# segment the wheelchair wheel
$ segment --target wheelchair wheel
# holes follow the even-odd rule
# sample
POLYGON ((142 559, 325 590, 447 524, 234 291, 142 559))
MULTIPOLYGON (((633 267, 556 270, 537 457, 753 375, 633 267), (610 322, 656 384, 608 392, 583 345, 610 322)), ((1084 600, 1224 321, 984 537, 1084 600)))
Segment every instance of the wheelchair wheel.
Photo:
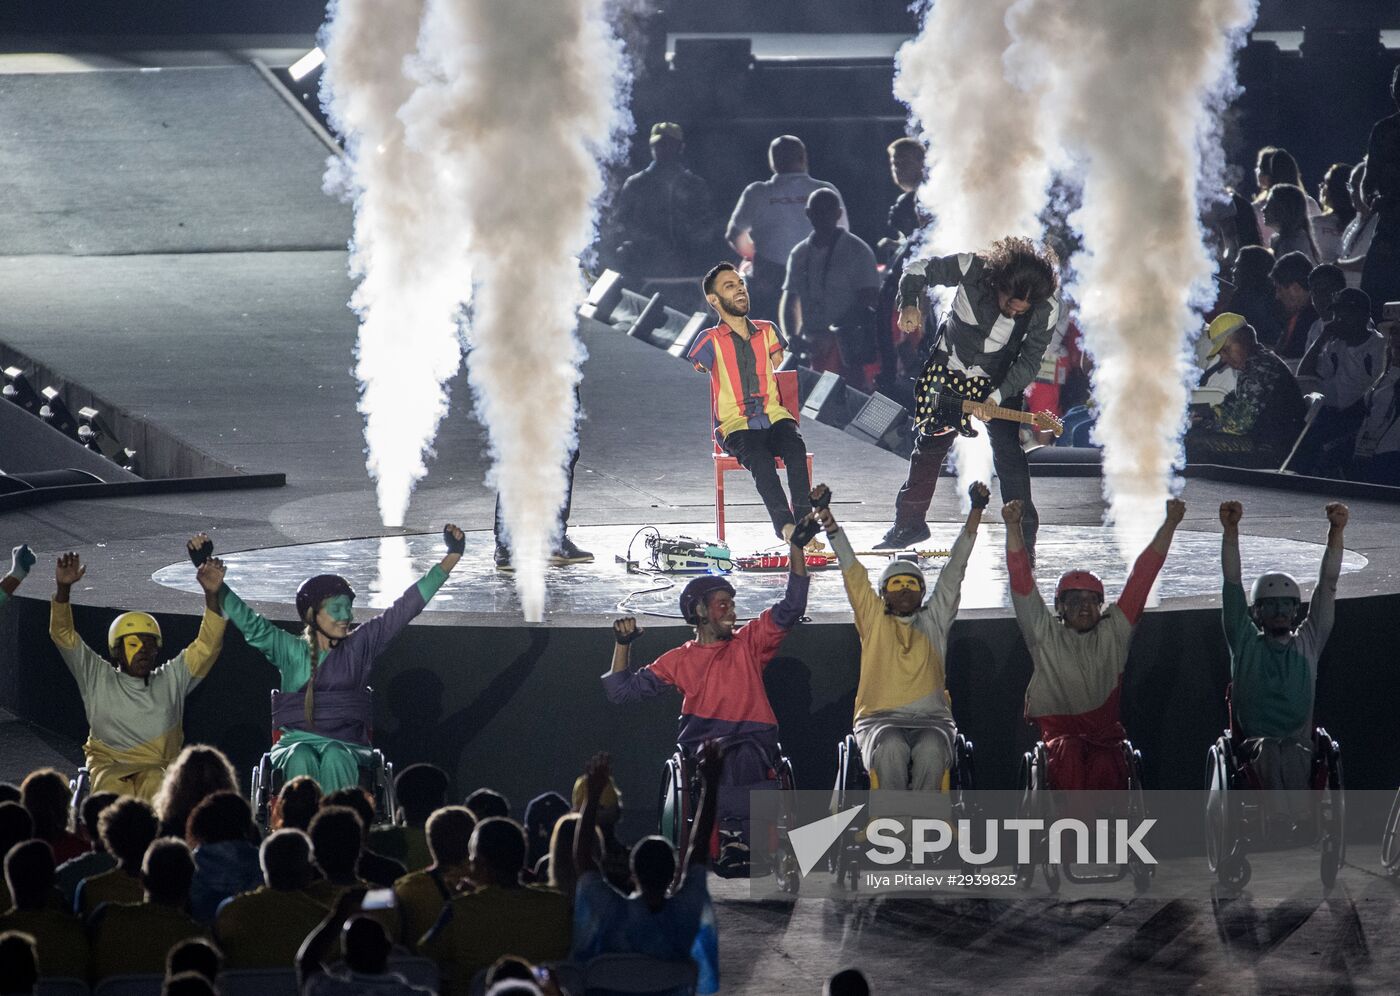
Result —
MULTIPOLYGON (((1042 820, 1047 828, 1052 822, 1046 792, 1049 783, 1046 778, 1048 760, 1043 742, 1037 742, 1033 749, 1023 754, 1020 778, 1022 794, 1017 813, 1018 818, 1042 820)), ((1049 861, 1049 839, 1046 830, 1032 836, 1029 864, 1022 865, 1017 861, 1013 866, 1019 888, 1028 889, 1033 883, 1037 866, 1044 878, 1047 890, 1053 895, 1058 893, 1061 883, 1061 870, 1049 861)))
MULTIPOLYGON (((1142 753, 1133 747, 1131 741, 1125 740, 1123 746, 1129 774, 1129 798, 1128 815, 1131 824, 1138 824, 1147 817, 1142 775, 1142 753)), ((1136 854, 1129 854, 1127 867, 1137 893, 1144 893, 1149 889, 1155 873, 1155 868, 1141 860, 1136 854)))
POLYGON ((78 769, 74 777, 69 780, 69 788, 71 796, 70 807, 70 830, 77 832, 81 829, 80 825, 82 818, 82 807, 91 791, 91 778, 89 769, 84 765, 78 769))
POLYGON ((272 784, 272 776, 273 768, 270 754, 264 754, 253 768, 250 779, 250 792, 249 796, 254 812, 255 821, 266 830, 270 825, 270 808, 273 795, 272 784))
POLYGON ((1252 875, 1252 866, 1248 858, 1242 854, 1232 854, 1223 861, 1216 872, 1219 884, 1234 890, 1242 889, 1249 882, 1252 875))
POLYGON ((1392 878, 1400 877, 1400 790, 1398 790, 1391 805, 1383 833, 1380 851, 1380 860, 1385 873, 1392 878))
POLYGON ((1238 827, 1233 818, 1233 803, 1230 782, 1228 747, 1221 738, 1209 749, 1205 777, 1207 797, 1204 816, 1204 826, 1208 866, 1224 885, 1229 877, 1224 869, 1236 845, 1238 827))
MULTIPOLYGON (((849 733, 838 747, 838 769, 833 795, 834 812, 840 812, 849 807, 849 793, 868 787, 859 748, 854 736, 849 733)), ((831 854, 828 865, 835 877, 837 887, 857 891, 859 883, 859 857, 858 830, 854 824, 840 836, 831 854)))
POLYGON ((684 761, 679 751, 666 761, 661 786, 661 811, 658 832, 678 848, 682 846, 688 823, 689 804, 684 761))
POLYGON ((1340 751, 1339 745, 1329 737, 1324 736, 1321 742, 1326 766, 1326 781, 1319 804, 1318 820, 1321 847, 1320 870, 1321 878, 1325 888, 1330 889, 1335 883, 1337 874, 1345 859, 1345 804, 1340 751))

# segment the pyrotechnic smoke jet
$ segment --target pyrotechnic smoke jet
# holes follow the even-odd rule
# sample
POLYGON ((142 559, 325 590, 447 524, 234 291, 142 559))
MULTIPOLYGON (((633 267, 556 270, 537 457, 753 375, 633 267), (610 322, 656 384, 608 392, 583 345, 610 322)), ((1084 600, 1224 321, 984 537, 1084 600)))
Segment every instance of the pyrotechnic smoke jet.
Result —
POLYGON ((1104 488, 1120 551, 1131 558, 1145 543, 1162 517, 1162 504, 1172 489, 1187 398, 1188 344, 1212 298, 1213 259, 1198 218, 1201 197, 1220 188, 1219 113, 1233 89, 1233 58, 1254 18, 1253 0, 1182 0, 1169 4, 1127 3, 1116 0, 1018 0, 1007 20, 1016 41, 1005 62, 1020 86, 1040 94, 1035 125, 1057 156, 1056 164, 1082 185, 1082 206, 1070 216, 1070 223, 1082 236, 1082 250, 1072 261, 1074 297, 1086 345, 1095 360, 1094 395, 1099 408, 1097 435, 1104 448, 1104 488))
MULTIPOLYGON (((1013 0, 939 0, 925 4, 920 34, 899 49, 893 93, 907 105, 917 137, 926 147, 926 179, 917 192, 921 205, 935 220, 931 228, 919 234, 923 253, 938 255, 982 249, 1006 235, 1038 236, 1042 231, 1038 216, 1045 203, 1051 173, 1039 137, 1036 97, 1013 86, 1003 68, 1003 56, 1011 42, 1005 19, 1013 0)), ((954 452, 965 507, 967 486, 974 480, 992 481, 991 452, 985 430, 976 439, 957 439, 954 452)))
POLYGON ((413 487, 426 473, 425 459, 449 403, 445 386, 461 362, 456 314, 471 285, 464 244, 442 209, 436 166, 408 145, 398 112, 417 85, 406 73, 406 61, 416 48, 423 6, 419 0, 337 0, 321 39, 326 56, 321 95, 331 122, 344 141, 345 157, 332 157, 326 175, 327 188, 354 197, 354 225, 349 268, 359 281, 350 302, 360 319, 355 372, 360 385, 359 411, 364 415, 368 471, 375 480, 381 519, 388 526, 402 526, 413 487))
POLYGON ((621 50, 600 0, 430 0, 424 5, 376 0, 341 0, 328 33, 327 61, 340 57, 358 68, 333 74, 330 105, 356 106, 356 85, 381 96, 362 116, 342 112, 340 121, 361 126, 349 160, 357 191, 355 250, 362 281, 354 302, 362 317, 359 363, 371 471, 379 482, 381 513, 387 525, 399 524, 447 402, 442 385, 457 368, 462 304, 470 302, 468 369, 478 415, 487 429, 494 465, 490 480, 499 493, 523 611, 529 622, 543 619, 545 562, 555 543, 565 486, 564 464, 576 437, 575 388, 584 351, 575 336, 575 310, 583 294, 577 259, 592 240, 595 202, 604 187, 599 162, 618 147, 625 90, 621 50), (417 51, 400 43, 410 20, 417 51), (354 49, 334 46, 337 35, 360 40, 354 49), (396 57, 377 51, 387 40, 398 47, 396 57))

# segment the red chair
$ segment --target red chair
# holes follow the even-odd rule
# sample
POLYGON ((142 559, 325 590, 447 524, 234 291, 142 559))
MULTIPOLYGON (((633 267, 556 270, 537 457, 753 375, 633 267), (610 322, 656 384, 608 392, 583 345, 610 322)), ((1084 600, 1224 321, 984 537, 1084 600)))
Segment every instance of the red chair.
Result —
MULTIPOLYGON (((714 443, 713 456, 715 491, 715 515, 717 536, 720 542, 725 542, 725 525, 726 521, 724 499, 725 492, 724 475, 728 472, 744 469, 737 458, 724 451, 716 439, 714 443)), ((797 370, 775 372, 780 402, 800 424, 801 409, 799 394, 799 379, 797 370)), ((813 456, 808 452, 806 456, 809 480, 812 480, 813 456)), ((779 458, 775 458, 777 470, 786 470, 784 462, 779 458)))

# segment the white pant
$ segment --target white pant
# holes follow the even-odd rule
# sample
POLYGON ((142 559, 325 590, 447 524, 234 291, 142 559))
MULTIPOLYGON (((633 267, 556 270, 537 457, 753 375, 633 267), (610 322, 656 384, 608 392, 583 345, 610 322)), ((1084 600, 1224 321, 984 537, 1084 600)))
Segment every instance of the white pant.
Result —
POLYGON ((870 757, 866 758, 867 767, 873 777, 875 787, 886 789, 936 792, 942 789, 942 779, 951 762, 951 752, 946 734, 939 728, 912 728, 891 726, 879 731, 870 757))

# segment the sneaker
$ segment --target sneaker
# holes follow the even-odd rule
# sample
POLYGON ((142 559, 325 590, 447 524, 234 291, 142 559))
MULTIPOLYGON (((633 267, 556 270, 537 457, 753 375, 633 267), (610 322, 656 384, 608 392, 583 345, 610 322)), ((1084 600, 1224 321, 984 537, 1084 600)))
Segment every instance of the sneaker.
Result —
POLYGON ((505 545, 499 542, 495 544, 494 560, 496 568, 501 571, 513 571, 510 549, 505 545))
POLYGON ((566 534, 550 558, 550 564, 555 565, 568 565, 594 562, 594 553, 579 549, 566 534))
POLYGON ((910 526, 901 526, 897 523, 891 527, 880 541, 875 544, 875 549, 903 549, 930 538, 931 533, 926 523, 921 522, 910 526))

